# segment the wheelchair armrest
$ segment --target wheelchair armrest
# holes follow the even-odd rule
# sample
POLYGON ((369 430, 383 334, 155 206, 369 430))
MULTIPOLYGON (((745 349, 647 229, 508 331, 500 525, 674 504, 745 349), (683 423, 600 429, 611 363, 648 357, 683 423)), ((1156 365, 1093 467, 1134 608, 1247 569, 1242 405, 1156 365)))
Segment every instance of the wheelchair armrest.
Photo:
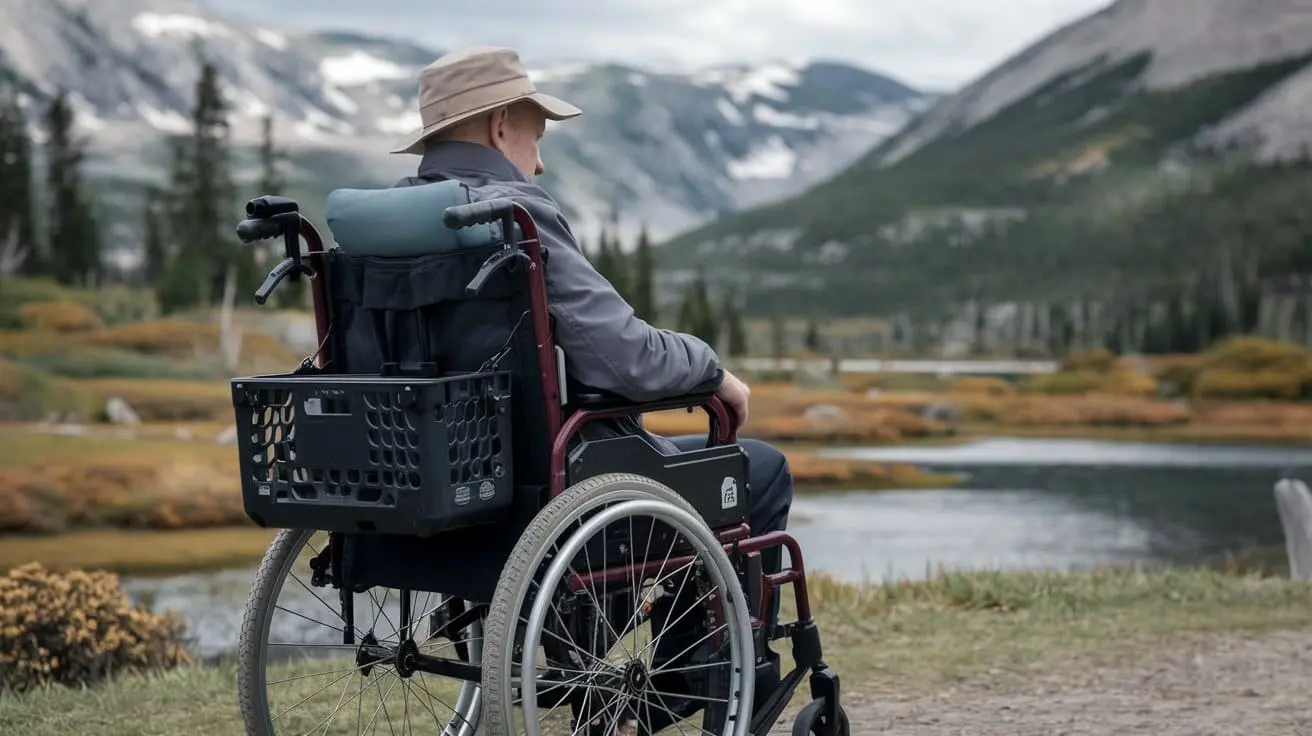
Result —
POLYGON ((737 441, 738 421, 729 408, 712 392, 703 392, 643 402, 635 402, 613 393, 590 389, 574 395, 570 400, 576 412, 586 414, 584 421, 622 415, 641 414, 679 409, 685 409, 690 412, 698 408, 706 409, 710 421, 710 439, 725 443, 737 441))

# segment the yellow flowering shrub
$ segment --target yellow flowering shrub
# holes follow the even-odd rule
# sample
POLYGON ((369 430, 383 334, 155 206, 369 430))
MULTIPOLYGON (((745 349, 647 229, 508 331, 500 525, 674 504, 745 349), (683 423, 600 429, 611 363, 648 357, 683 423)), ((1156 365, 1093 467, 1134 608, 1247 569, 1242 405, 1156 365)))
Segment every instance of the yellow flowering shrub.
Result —
POLYGON ((63 574, 49 571, 36 562, 13 569, 0 580, 0 693, 24 691, 45 684, 78 685, 91 684, 122 672, 158 670, 188 663, 190 658, 182 643, 183 624, 172 615, 161 615, 131 605, 116 575, 107 572, 74 570, 63 574))

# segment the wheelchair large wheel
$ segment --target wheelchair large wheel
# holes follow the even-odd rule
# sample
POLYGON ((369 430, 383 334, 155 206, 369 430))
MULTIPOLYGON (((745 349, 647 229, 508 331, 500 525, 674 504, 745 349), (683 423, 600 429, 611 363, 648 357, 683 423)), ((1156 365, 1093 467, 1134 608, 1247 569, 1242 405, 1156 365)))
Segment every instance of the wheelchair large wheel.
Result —
POLYGON ((545 506, 528 527, 507 562, 486 619, 482 687, 488 736, 655 734, 701 713, 700 732, 722 736, 745 736, 750 725, 754 680, 752 632, 747 604, 731 560, 704 521, 683 497, 648 477, 610 473, 578 483, 545 506))
POLYGON ((336 588, 316 580, 309 563, 326 545, 330 536, 323 532, 284 529, 277 534, 259 568, 242 620, 238 657, 239 698, 247 734, 257 736, 301 734, 428 733, 444 736, 474 736, 481 713, 481 695, 476 673, 466 681, 426 674, 413 664, 421 657, 442 658, 476 667, 481 656, 482 622, 478 611, 462 617, 465 602, 431 593, 376 588, 344 598, 336 588), (350 620, 350 644, 344 633, 350 620))

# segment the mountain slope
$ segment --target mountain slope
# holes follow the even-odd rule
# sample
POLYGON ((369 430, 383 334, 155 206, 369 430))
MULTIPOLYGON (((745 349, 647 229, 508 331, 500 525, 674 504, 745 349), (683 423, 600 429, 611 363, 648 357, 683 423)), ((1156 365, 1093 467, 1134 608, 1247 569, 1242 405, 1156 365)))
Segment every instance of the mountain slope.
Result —
POLYGON ((732 215, 676 238, 660 251, 667 266, 699 260, 743 264, 775 285, 753 303, 757 311, 776 306, 839 312, 949 312, 966 301, 1071 300, 1121 289, 1164 289, 1200 265, 1189 241, 1172 234, 1160 214, 1171 210, 1177 219, 1239 203, 1251 207, 1293 182, 1281 169, 1246 170, 1265 161, 1296 159, 1312 140, 1312 106, 1305 104, 1312 82, 1312 8, 1297 0, 1122 0, 1049 36, 938 105, 840 175, 792 199, 732 215), (1223 201, 1213 192, 1237 178, 1250 183, 1223 201))
MULTIPOLYGON (((253 145, 262 115, 274 114, 279 142, 292 148, 295 179, 320 187, 388 183, 414 169, 415 157, 388 155, 387 150, 417 126, 416 71, 441 53, 418 44, 345 32, 312 34, 251 24, 224 16, 193 0, 0 0, 0 72, 37 100, 67 88, 97 155, 95 170, 118 177, 140 178, 155 175, 161 136, 185 130, 197 68, 197 49, 217 65, 233 115, 235 141, 253 145), (325 172, 356 172, 346 180, 327 179, 325 172)), ((741 207, 799 191, 851 163, 929 104, 932 98, 878 74, 840 64, 816 63, 662 72, 610 65, 555 65, 533 70, 542 88, 577 102, 588 114, 552 130, 544 144, 544 158, 551 172, 547 181, 581 231, 591 235, 614 204, 631 229, 645 219, 656 234, 667 234, 741 207)))

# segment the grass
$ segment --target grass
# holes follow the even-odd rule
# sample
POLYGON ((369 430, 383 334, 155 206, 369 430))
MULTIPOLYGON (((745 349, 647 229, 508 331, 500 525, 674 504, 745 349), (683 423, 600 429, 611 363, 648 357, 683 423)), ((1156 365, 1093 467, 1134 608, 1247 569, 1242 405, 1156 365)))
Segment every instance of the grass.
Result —
MULTIPOLYGON (((810 582, 812 601, 820 623, 827 661, 840 672, 849 703, 889 693, 904 695, 947 686, 970 677, 1013 678, 1078 662, 1080 667, 1150 660, 1160 646, 1200 637, 1312 626, 1312 586, 1279 578, 1230 574, 1202 568, 1157 570, 1106 569, 1071 573, 994 572, 973 574, 939 573, 926 581, 854 586, 813 575, 810 582)), ((162 674, 129 676, 89 689, 46 688, 18 697, 0 696, 0 732, 47 736, 64 733, 169 736, 197 733, 236 734, 243 732, 235 696, 235 667, 226 663, 208 666, 192 665, 162 674)), ((340 685, 311 701, 325 715, 338 703, 340 685)), ((308 678, 296 686, 308 695, 324 684, 308 678)), ((399 691, 388 699, 393 715, 402 705, 399 691)), ((379 703, 376 695, 365 701, 365 718, 379 703)), ((312 672, 333 669, 320 663, 312 672)), ((800 691, 794 705, 806 697, 800 691)))
POLYGON ((9 535, 0 537, 0 571, 4 571, 37 560, 50 570, 63 571, 78 568, 96 568, 133 576, 158 576, 253 566, 262 558, 276 531, 250 526, 190 530, 163 530, 157 531, 110 529, 83 530, 54 535, 9 535))

